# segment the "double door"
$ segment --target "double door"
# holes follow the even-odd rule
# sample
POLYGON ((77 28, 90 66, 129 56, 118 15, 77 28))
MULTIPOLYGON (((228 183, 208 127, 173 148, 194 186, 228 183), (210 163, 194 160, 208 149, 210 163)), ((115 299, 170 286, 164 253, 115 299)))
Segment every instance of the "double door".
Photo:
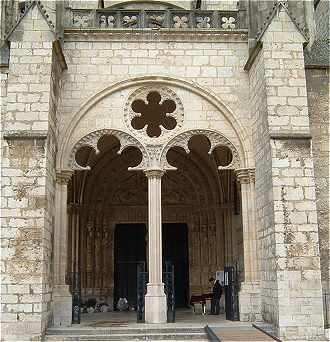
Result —
MULTIPOLYGON (((117 224, 115 232, 115 264, 114 287, 114 305, 116 308, 119 298, 126 298, 130 306, 136 308, 137 302, 137 274, 138 264, 144 263, 147 264, 147 232, 145 224, 117 224)), ((188 276, 189 272, 188 255, 188 240, 187 225, 176 223, 174 224, 163 224, 162 234, 163 242, 163 266, 167 262, 174 265, 174 277, 175 299, 176 307, 185 307, 188 305, 189 289, 189 280, 188 276)))

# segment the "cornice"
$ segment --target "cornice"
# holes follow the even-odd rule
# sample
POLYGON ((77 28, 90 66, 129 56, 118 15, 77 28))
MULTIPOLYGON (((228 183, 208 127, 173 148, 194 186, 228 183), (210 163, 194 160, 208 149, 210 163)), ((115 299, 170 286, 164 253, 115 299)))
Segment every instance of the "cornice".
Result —
POLYGON ((140 29, 113 29, 109 30, 91 29, 85 29, 72 28, 64 30, 64 41, 75 41, 79 40, 84 41, 100 41, 104 40, 109 41, 151 41, 155 42, 162 41, 197 42, 247 42, 248 38, 248 31, 243 29, 237 30, 230 30, 210 29, 206 30, 186 29, 146 29, 148 28, 140 29))
POLYGON ((34 131, 22 130, 18 130, 16 131, 4 131, 3 136, 4 140, 43 140, 47 139, 47 136, 48 132, 46 131, 34 131))

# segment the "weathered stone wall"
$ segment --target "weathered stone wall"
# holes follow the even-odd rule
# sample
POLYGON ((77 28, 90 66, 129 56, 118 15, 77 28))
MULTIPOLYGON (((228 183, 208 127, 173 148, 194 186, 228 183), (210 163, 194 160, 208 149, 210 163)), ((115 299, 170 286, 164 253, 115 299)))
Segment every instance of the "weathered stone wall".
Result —
MULTIPOLYGON (((149 41, 133 42, 130 36, 126 42, 97 40, 93 42, 83 41, 65 41, 64 52, 68 66, 63 91, 61 95, 63 99, 62 120, 59 131, 64 132, 74 115, 88 99, 105 89, 119 82, 129 79, 155 77, 159 76, 160 82, 162 77, 170 77, 174 80, 184 80, 193 85, 199 86, 215 95, 234 112, 236 117, 248 133, 250 128, 249 112, 247 102, 247 76, 243 69, 244 62, 247 56, 247 45, 245 41, 229 41, 209 43, 208 42, 192 43, 189 39, 176 42, 171 41, 172 37, 170 33, 157 42, 152 39, 149 41)), ((80 127, 75 130, 72 142, 93 130, 106 126, 121 129, 126 128, 123 119, 123 111, 128 95, 138 87, 132 80, 131 90, 127 87, 119 92, 112 94, 98 102, 78 123, 80 127)), ((203 98, 176 85, 172 88, 184 102, 186 116, 185 125, 189 128, 199 127, 218 129, 225 134, 234 139, 233 143, 239 143, 228 122, 216 108, 203 98)), ((246 141, 247 156, 250 156, 249 142, 246 141)), ((139 39, 143 40, 143 34, 139 39)))
POLYGON ((256 200, 257 224, 258 230, 257 234, 260 244, 260 268, 262 295, 261 296, 261 311, 264 320, 276 324, 277 320, 278 310, 276 306, 277 296, 275 285, 277 280, 274 266, 276 257, 275 244, 274 242, 275 238, 272 228, 274 224, 274 219, 272 209, 273 196, 272 191, 273 183, 271 173, 271 151, 269 139, 269 129, 267 119, 267 111, 265 73, 263 50, 261 50, 249 72, 250 80, 250 105, 251 111, 254 115, 253 122, 253 135, 256 170, 256 181, 255 185, 256 193, 256 200))
POLYGON ((6 250, 2 255, 5 270, 3 279, 2 298, 3 311, 2 322, 2 336, 7 339, 24 340, 32 337, 39 338, 44 331, 51 317, 52 267, 51 261, 53 228, 54 192, 53 181, 55 153, 54 131, 48 135, 54 128, 54 113, 56 106, 56 97, 59 92, 55 87, 58 77, 51 77, 57 73, 54 69, 56 65, 53 59, 52 41, 54 36, 36 4, 22 20, 10 38, 11 43, 6 112, 2 116, 2 127, 6 140, 3 144, 2 158, 2 182, 3 186, 2 199, 2 242, 6 250))
POLYGON ((255 134, 256 156, 256 171, 257 209, 261 224, 260 238, 262 247, 262 310, 265 320, 273 324, 280 338, 289 339, 297 339, 302 338, 316 340, 323 337, 323 319, 317 220, 315 200, 315 189, 312 154, 309 138, 309 125, 303 53, 303 39, 284 9, 280 5, 280 10, 261 39, 263 46, 250 72, 250 88, 254 99, 251 103, 256 113, 256 128, 260 135, 255 134), (254 78, 259 79, 259 87, 253 83, 254 78), (254 74, 258 68, 259 72, 254 74))
MULTIPOLYGON (((318 220, 321 273, 323 289, 323 295, 330 296, 330 241, 329 218, 329 145, 329 69, 325 68, 312 68, 306 70, 306 75, 309 111, 312 139, 312 146, 316 188, 316 203, 318 220)), ((330 306, 323 308, 328 311, 328 317, 330 317, 330 306)))

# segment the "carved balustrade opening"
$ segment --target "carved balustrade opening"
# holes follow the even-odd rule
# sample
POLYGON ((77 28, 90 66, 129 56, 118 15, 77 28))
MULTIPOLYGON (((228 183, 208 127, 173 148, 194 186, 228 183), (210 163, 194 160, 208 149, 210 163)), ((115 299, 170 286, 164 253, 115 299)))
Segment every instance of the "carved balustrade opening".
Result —
POLYGON ((240 18, 245 13, 238 11, 217 11, 195 10, 167 9, 158 10, 120 9, 76 9, 66 8, 66 19, 65 26, 67 29, 72 28, 101 29, 99 30, 112 29, 156 29, 193 30, 238 30, 246 28, 240 18))

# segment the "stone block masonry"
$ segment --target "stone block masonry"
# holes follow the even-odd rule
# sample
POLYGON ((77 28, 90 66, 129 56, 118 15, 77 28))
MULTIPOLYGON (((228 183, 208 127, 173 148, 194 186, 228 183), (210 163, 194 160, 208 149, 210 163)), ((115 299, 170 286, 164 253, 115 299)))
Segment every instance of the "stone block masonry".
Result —
MULTIPOLYGON (((313 141, 312 148, 313 153, 316 193, 316 202, 318 221, 319 239, 320 243, 321 269, 321 273, 323 296, 330 298, 330 241, 329 218, 329 155, 330 157, 329 149, 330 145, 329 140, 329 70, 323 67, 318 69, 315 68, 307 69, 306 74, 308 99, 312 141, 313 141)), ((330 321, 330 305, 325 305, 324 310, 328 311, 326 316, 330 321)))
POLYGON ((321 340, 324 335, 318 228, 315 198, 315 182, 311 146, 303 52, 304 38, 295 26, 284 7, 280 5, 277 13, 261 38, 262 47, 250 70, 251 109, 255 114, 254 139, 256 154, 256 170, 257 214, 260 222, 259 236, 262 251, 261 262, 261 282, 262 313, 264 320, 272 323, 279 337, 283 339, 298 339, 321 340))
POLYGON ((33 338, 39 339, 52 319, 52 263, 51 259, 53 238, 55 159, 56 152, 58 99, 61 85, 60 81, 61 67, 53 48, 54 35, 36 3, 25 15, 9 38, 11 43, 7 90, 6 109, 2 116, 3 139, 2 146, 2 228, 1 241, 6 250, 2 255, 3 274, 2 281, 2 323, 1 327, 2 337, 8 340, 29 340, 33 338))

